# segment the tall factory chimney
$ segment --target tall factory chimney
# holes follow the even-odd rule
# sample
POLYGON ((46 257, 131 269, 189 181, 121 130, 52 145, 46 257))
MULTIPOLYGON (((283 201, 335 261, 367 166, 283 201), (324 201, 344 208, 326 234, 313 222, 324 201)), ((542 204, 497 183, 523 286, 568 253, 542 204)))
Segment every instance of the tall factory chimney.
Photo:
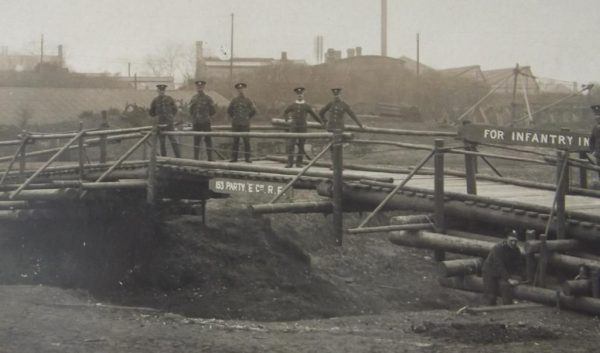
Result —
POLYGON ((381 0, 381 56, 387 56, 387 0, 381 0))
POLYGON ((324 55, 323 48, 323 36, 319 35, 315 37, 314 42, 314 52, 317 65, 323 63, 323 53, 324 55))

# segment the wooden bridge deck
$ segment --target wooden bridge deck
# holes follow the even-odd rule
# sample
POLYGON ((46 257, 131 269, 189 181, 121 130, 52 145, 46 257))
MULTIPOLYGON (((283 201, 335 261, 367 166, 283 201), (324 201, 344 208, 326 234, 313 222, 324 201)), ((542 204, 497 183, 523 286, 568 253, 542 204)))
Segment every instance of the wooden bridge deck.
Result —
MULTIPOLYGON (((492 198, 503 201, 515 201, 536 206, 551 207, 555 196, 555 192, 549 190, 537 189, 489 181, 477 181, 477 195, 492 198)), ((567 195, 566 200, 566 209, 569 211, 575 211, 596 216, 600 216, 600 198, 597 198, 589 196, 567 195)), ((408 175, 404 173, 394 173, 361 171, 344 169, 344 173, 345 177, 351 175, 367 179, 380 178, 389 178, 393 179, 395 185, 399 183, 408 175)), ((447 175, 444 180, 444 187, 445 191, 466 194, 466 182, 465 178, 447 175)), ((415 175, 407 184, 408 187, 412 187, 433 190, 433 175, 415 175)), ((258 161, 254 164, 276 167, 281 167, 281 163, 266 161, 258 161)), ((310 170, 328 172, 329 168, 317 167, 311 167, 310 170)), ((300 168, 290 168, 293 170, 300 170, 300 168)))

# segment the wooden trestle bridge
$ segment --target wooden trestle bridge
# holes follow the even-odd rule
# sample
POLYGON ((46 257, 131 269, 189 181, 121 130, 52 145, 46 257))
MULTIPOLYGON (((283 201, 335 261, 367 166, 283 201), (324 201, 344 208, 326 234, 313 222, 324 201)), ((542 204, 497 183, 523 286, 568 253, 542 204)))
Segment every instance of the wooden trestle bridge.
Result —
POLYGON ((564 306, 600 314, 600 190, 588 189, 588 174, 600 172, 600 167, 566 150, 546 151, 481 144, 457 138, 457 133, 444 131, 423 131, 349 126, 345 131, 296 133, 283 132, 286 123, 275 118, 270 126, 255 126, 252 133, 233 133, 223 126, 214 127, 213 132, 178 131, 166 132, 155 126, 105 130, 84 130, 67 133, 23 133, 13 140, 0 141, 0 148, 11 153, 0 160, 5 170, 0 180, 0 222, 16 222, 64 216, 65 210, 87 201, 104 200, 127 195, 150 207, 159 207, 165 199, 193 200, 205 205, 207 200, 222 197, 232 190, 226 184, 263 191, 266 183, 278 183, 279 188, 269 188, 270 202, 250 206, 255 214, 284 213, 332 213, 334 241, 341 246, 344 234, 390 232, 390 239, 394 244, 432 249, 448 277, 440 281, 444 285, 470 290, 481 290, 480 279, 468 276, 478 272, 481 261, 476 259, 485 255, 493 244, 489 237, 466 232, 461 226, 465 224, 480 224, 482 229, 511 227, 528 232, 522 249, 527 260, 529 283, 537 285, 519 286, 517 297, 547 303, 558 301, 564 306), (159 134, 188 138, 195 135, 228 138, 235 136, 282 140, 301 137, 309 140, 323 140, 325 147, 301 168, 283 168, 282 156, 256 159, 250 164, 163 157, 156 155, 159 134), (344 164, 343 144, 380 145, 423 153, 423 159, 414 166, 344 164), (555 184, 504 177, 490 160, 504 160, 521 165, 551 165, 555 171, 555 184), (592 279, 578 287, 582 296, 558 296, 548 288, 547 274, 562 273, 569 277, 582 263, 592 269, 592 279), (382 210, 411 210, 423 215, 392 218, 389 226, 369 226, 373 217, 382 210), (279 201, 292 188, 313 189, 321 196, 320 200, 307 202, 279 201), (368 214, 358 227, 344 230, 343 213, 358 211, 368 214), (417 144, 379 138, 383 136, 429 136, 430 144, 417 144), (447 155, 464 155, 464 170, 451 170, 444 165, 447 155), (446 252, 468 255, 474 258, 444 261, 446 252), (487 164, 494 175, 479 173, 478 162, 487 164), (48 141, 62 141, 60 146, 39 148, 48 141), (503 149, 509 153, 481 152, 487 147, 503 149), (577 170, 578 180, 570 180, 571 170, 577 170), (76 156, 65 161, 65 154, 76 156), (424 166, 431 160, 434 168, 424 166))

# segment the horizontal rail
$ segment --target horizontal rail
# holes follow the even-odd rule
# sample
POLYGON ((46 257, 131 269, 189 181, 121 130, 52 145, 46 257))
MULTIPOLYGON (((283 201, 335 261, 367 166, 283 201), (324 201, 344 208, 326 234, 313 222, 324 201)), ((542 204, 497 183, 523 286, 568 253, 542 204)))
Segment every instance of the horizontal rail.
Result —
POLYGON ((353 139, 351 143, 355 144, 382 145, 387 145, 405 148, 431 151, 433 148, 433 146, 429 145, 420 144, 404 143, 392 141, 374 140, 353 139))
MULTIPOLYGON (((326 132, 314 133, 298 133, 276 132, 237 132, 215 131, 208 132, 198 131, 161 131, 160 135, 185 136, 200 136, 223 137, 240 137, 263 138, 294 138, 317 139, 330 139, 333 137, 333 133, 326 132)), ((353 135, 347 132, 343 133, 344 139, 352 139, 353 135)))
POLYGON ((551 165, 547 161, 528 158, 519 157, 515 157, 497 154, 477 152, 473 151, 454 149, 449 150, 445 153, 478 156, 492 158, 508 160, 515 161, 531 163, 542 165, 551 165))
MULTIPOLYGON (((457 137, 457 132, 433 131, 424 131, 403 129, 381 128, 370 127, 366 126, 361 128, 361 127, 354 125, 345 125, 344 130, 351 132, 360 132, 392 135, 405 136, 425 136, 448 137, 457 137)), ((285 127, 289 126, 289 123, 282 119, 272 119, 271 121, 273 125, 285 127)), ((321 124, 313 122, 307 122, 307 126, 310 128, 323 129, 321 124)))

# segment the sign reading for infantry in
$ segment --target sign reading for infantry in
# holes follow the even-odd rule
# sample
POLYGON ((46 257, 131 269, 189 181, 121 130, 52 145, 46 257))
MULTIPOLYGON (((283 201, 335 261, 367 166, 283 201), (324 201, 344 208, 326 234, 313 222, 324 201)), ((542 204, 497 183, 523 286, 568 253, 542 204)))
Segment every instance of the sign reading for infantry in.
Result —
MULTIPOLYGON (((281 192, 285 186, 285 184, 281 183, 246 180, 222 178, 214 178, 209 181, 209 186, 212 191, 224 193, 236 193, 249 194, 264 195, 272 197, 281 192)), ((285 192, 284 196, 289 198, 293 195, 291 189, 285 192)))
POLYGON ((589 134, 565 131, 548 131, 509 127, 500 127, 484 125, 470 124, 462 127, 462 135, 465 139, 472 142, 508 145, 518 145, 536 147, 543 147, 561 149, 573 151, 587 151, 590 149, 589 142, 589 134))

